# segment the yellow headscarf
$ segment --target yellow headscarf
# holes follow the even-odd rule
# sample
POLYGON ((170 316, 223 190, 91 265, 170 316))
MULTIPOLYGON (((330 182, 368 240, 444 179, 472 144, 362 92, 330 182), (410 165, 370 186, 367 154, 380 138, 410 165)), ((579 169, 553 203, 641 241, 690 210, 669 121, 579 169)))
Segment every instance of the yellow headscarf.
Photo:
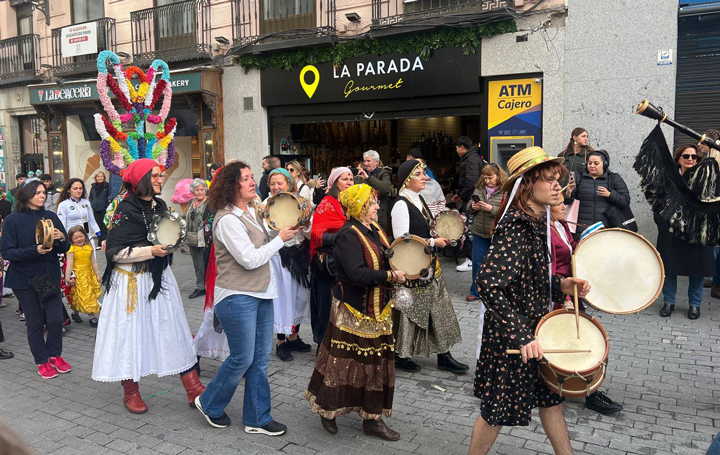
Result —
POLYGON ((347 215, 356 219, 362 219, 367 212, 369 205, 377 199, 377 192, 373 188, 366 184, 356 184, 341 192, 339 196, 339 201, 345 210, 347 215))

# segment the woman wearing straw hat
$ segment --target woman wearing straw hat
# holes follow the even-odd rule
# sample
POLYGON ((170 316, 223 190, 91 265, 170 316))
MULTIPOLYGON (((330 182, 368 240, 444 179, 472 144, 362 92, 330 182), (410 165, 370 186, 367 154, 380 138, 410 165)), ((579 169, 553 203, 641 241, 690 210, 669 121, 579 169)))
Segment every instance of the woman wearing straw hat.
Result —
MULTIPOLYGON (((408 281, 405 285, 413 296, 413 305, 402 311, 395 309, 393 313, 393 330, 396 341, 396 367, 406 371, 415 372, 420 370, 420 366, 411 360, 411 356, 418 355, 428 357, 433 353, 437 354, 437 368, 457 374, 465 373, 470 367, 455 360, 450 353, 450 348, 461 341, 460 328, 437 257, 433 255, 433 263, 427 276, 408 281)), ((417 160, 407 160, 399 167, 398 176, 401 188, 391 213, 393 234, 396 239, 408 233, 422 238, 430 248, 447 246, 448 240, 441 238, 433 239, 430 233, 431 212, 420 192, 425 189, 426 176, 423 163, 417 160)))
POLYGON ((559 454, 572 454, 569 436, 563 414, 562 398, 549 390, 539 377, 537 360, 542 358, 543 352, 533 333, 540 319, 548 313, 552 293, 561 299, 560 293, 571 294, 574 285, 578 285, 581 298, 589 292, 589 284, 581 279, 552 277, 551 284, 548 236, 549 207, 563 202, 558 181, 568 172, 562 165, 563 158, 550 158, 540 147, 531 147, 521 151, 507 162, 512 175, 502 189, 512 192, 500 210, 501 214, 495 227, 493 240, 476 279, 481 298, 487 309, 483 328, 481 352, 477 364, 474 394, 481 399, 480 416, 475 423, 470 451, 473 455, 487 453, 492 446, 502 426, 528 426, 532 409, 539 406, 541 421, 555 452, 559 454), (506 355, 506 349, 520 349, 522 356, 506 355))

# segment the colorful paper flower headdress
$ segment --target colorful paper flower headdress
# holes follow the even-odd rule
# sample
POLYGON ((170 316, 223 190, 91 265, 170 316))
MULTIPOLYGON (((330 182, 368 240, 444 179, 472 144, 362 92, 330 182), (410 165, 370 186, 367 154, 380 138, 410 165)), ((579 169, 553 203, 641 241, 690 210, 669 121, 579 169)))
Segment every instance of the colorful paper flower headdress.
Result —
POLYGON ((100 99, 108 117, 98 113, 94 116, 96 129, 101 137, 100 154, 106 169, 118 176, 131 162, 141 158, 151 158, 166 169, 172 167, 175 157, 174 136, 177 122, 175 118, 166 120, 171 106, 172 92, 168 65, 163 60, 154 60, 146 74, 135 65, 123 70, 119 57, 111 51, 101 51, 97 59, 98 74, 97 88, 100 99), (118 113, 109 97, 108 87, 126 111, 123 115, 118 113), (122 132, 122 123, 135 122, 136 132, 126 133, 122 132), (165 96, 159 115, 153 115, 152 110, 162 94, 165 96), (145 121, 158 125, 157 133, 144 132, 145 121), (136 76, 140 87, 136 90, 132 83, 136 76), (107 64, 109 59, 115 76, 108 71, 107 64), (121 147, 118 141, 125 141, 128 149, 121 147), (161 77, 156 81, 156 73, 161 73, 161 77))

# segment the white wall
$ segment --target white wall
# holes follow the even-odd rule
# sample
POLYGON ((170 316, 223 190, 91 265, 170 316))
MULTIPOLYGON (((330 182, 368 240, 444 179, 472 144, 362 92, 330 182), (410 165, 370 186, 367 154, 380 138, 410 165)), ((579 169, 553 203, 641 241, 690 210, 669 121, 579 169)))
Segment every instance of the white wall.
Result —
MULTIPOLYGON (((610 169, 621 174, 631 191, 632 207, 643 235, 653 240, 656 235, 651 210, 640 190, 639 177, 632 166, 643 140, 654 126, 653 121, 634 114, 635 105, 645 97, 673 116, 675 95, 675 66, 657 66, 657 50, 672 49, 677 53, 677 16, 678 2, 674 0, 602 0, 567 0, 568 10, 566 18, 555 16, 547 34, 540 32, 530 35, 528 41, 517 43, 515 37, 549 19, 550 15, 535 15, 518 21, 519 32, 482 40, 482 76, 507 75, 542 71, 544 80, 543 145, 548 154, 556 155, 567 145, 573 127, 588 128, 591 146, 608 150, 611 157, 610 169)), ((666 138, 672 144, 672 130, 666 128, 666 138)))

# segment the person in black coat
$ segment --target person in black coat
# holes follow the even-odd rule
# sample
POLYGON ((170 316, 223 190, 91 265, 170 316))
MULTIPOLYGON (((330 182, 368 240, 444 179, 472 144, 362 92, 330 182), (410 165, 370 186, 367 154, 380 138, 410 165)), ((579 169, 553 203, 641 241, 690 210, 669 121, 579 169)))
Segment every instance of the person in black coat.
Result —
POLYGON ((39 180, 33 179, 16 192, 15 211, 6 218, 3 224, 3 231, 0 255, 11 263, 5 278, 5 285, 13 290, 19 301, 27 319, 26 325, 29 345, 40 375, 47 379, 57 376, 57 373, 67 373, 72 369, 62 358, 62 336, 63 310, 62 295, 60 291, 61 270, 58 255, 66 253, 71 248, 63 225, 55 213, 45 210, 46 188, 39 180), (52 247, 46 249, 37 244, 35 237, 35 225, 42 219, 51 220, 54 226, 54 242, 52 247), (45 274, 48 287, 53 287, 58 291, 41 302, 39 296, 36 283, 32 287, 30 281, 45 274), (47 328, 47 339, 44 333, 47 328))
POLYGON ((578 229, 575 235, 577 241, 586 227, 601 221, 607 226, 611 226, 605 213, 612 205, 621 208, 629 207, 631 198, 626 184, 620 175, 609 171, 610 158, 608 152, 604 150, 589 151, 586 171, 580 176, 576 176, 574 182, 570 181, 565 194, 565 204, 572 203, 576 198, 580 203, 578 217, 578 229), (580 229, 580 225, 587 225, 581 229, 580 229))
MULTIPOLYGON (((475 189, 475 184, 479 180, 482 168, 488 163, 480 156, 478 147, 474 144, 470 138, 466 136, 460 136, 456 143, 456 151, 460 158, 459 163, 459 175, 458 184, 454 191, 455 193, 451 200, 454 203, 461 203, 460 209, 463 213, 475 189)), ((471 242, 464 242, 463 249, 459 254, 466 257, 465 262, 456 267, 456 271, 467 272, 472 271, 472 253, 471 242)))
POLYGON ((104 217, 108 206, 110 202, 110 185, 106 180, 104 172, 98 172, 95 176, 95 183, 92 184, 88 197, 90 202, 94 217, 100 229, 101 234, 98 239, 98 249, 107 236, 107 228, 104 222, 104 217))
POLYGON ((275 169, 280 167, 281 163, 280 159, 276 156, 268 155, 263 158, 262 163, 263 173, 260 181, 258 185, 257 190, 262 200, 265 200, 269 196, 268 177, 270 172, 275 169))
MULTIPOLYGON (((703 289, 703 278, 714 274, 715 266, 713 248, 688 243, 671 233, 667 222, 655 213, 654 219, 658 228, 657 249, 660 254, 664 264, 666 276, 662 292, 664 304, 660 312, 660 317, 669 317, 674 310, 677 287, 677 276, 689 276, 688 292, 689 306, 687 317, 691 319, 698 319, 700 315, 700 307, 703 289)), ((680 146, 675 150, 674 159, 682 176, 702 159, 697 144, 686 144, 680 146)))

